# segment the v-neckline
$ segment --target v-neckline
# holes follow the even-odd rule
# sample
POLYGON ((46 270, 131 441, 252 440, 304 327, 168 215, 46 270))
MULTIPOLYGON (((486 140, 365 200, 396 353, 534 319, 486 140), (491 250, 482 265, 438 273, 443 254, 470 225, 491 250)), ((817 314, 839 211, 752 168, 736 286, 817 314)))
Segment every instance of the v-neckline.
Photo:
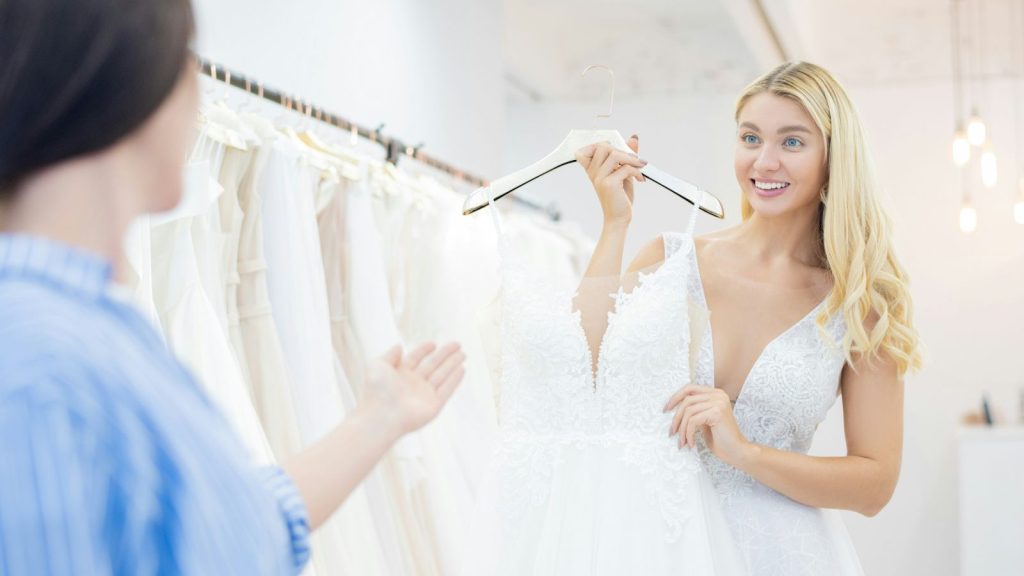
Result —
MULTIPOLYGON (((769 341, 762 349, 749 369, 743 380, 735 399, 730 399, 733 405, 737 405, 744 394, 753 375, 770 349, 779 341, 815 315, 828 300, 828 295, 809 311, 809 312, 769 341)), ((695 237, 691 235, 690 240, 696 280, 702 302, 705 308, 711 313, 700 267, 700 262, 695 237)), ((711 369, 711 383, 712 387, 718 388, 715 364, 716 355, 713 330, 709 313, 708 322, 708 336, 711 355, 710 361, 711 369)))
POLYGON ((642 289, 665 269, 683 249, 678 249, 671 254, 667 254, 667 241, 663 234, 662 239, 665 252, 665 257, 657 268, 648 273, 638 270, 638 282, 629 292, 622 292, 621 286, 618 293, 612 293, 617 295, 611 309, 606 313, 608 317, 606 323, 605 330, 601 337, 596 349, 597 357, 596 362, 593 356, 594 352, 591 348, 582 324, 582 313, 578 310, 573 311, 575 325, 586 346, 589 380, 591 391, 597 394, 600 375, 605 353, 605 343, 612 325, 612 318, 620 316, 626 308, 619 307, 625 297, 625 304, 629 304, 640 294, 642 289))

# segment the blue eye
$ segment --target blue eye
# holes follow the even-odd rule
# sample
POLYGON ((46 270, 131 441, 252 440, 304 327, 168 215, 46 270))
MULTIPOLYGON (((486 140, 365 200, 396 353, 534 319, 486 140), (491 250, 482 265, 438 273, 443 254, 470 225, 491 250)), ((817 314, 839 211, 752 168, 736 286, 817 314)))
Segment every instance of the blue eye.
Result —
POLYGON ((747 134, 743 136, 743 141, 745 144, 752 145, 759 143, 759 138, 755 135, 751 134, 747 134))
POLYGON ((785 140, 784 145, 788 147, 800 147, 803 143, 798 139, 794 137, 790 137, 785 140))

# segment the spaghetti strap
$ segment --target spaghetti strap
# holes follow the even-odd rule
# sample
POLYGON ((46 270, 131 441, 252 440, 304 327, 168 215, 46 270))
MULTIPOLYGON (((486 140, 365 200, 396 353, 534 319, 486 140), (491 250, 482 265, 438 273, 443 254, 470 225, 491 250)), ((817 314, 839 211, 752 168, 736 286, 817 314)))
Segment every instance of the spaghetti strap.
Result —
POLYGON ((703 204, 705 192, 701 189, 699 199, 693 206, 686 231, 686 234, 692 237, 694 233, 697 217, 700 211, 700 206, 703 204))

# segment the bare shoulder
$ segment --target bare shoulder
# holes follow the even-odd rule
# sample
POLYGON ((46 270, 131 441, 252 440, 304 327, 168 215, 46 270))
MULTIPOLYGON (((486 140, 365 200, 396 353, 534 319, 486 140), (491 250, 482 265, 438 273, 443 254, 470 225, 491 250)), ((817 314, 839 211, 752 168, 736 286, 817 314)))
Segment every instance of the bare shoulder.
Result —
MULTIPOLYGON (((666 256, 665 238, 670 233, 663 233, 656 236, 645 244, 636 254, 627 269, 627 272, 632 272, 650 267, 660 263, 665 260, 666 256)), ((694 239, 697 244, 698 252, 702 251, 705 243, 715 241, 716 238, 720 237, 723 231, 717 231, 694 239)))
POLYGON ((694 237, 694 244, 698 258, 703 262, 706 260, 714 260, 716 255, 720 255, 723 250, 727 250, 731 245, 737 227, 734 226, 694 237))
POLYGON ((632 272, 656 265, 665 259, 665 252, 664 235, 659 235, 646 243, 636 254, 628 267, 626 272, 632 272))

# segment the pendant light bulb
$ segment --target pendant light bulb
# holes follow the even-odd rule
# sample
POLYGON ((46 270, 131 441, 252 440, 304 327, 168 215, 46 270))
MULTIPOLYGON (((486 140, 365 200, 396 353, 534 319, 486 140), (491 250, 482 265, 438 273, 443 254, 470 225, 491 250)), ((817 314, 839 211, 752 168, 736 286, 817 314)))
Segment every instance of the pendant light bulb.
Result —
POLYGON ((977 213, 974 207, 967 201, 965 201, 960 211, 960 227, 962 232, 967 233, 973 233, 977 227, 977 213))
POLYGON ((959 167, 966 165, 970 161, 971 151, 970 144, 964 130, 960 129, 956 132, 953 142, 952 152, 954 164, 959 167))
POLYGON ((981 174, 983 185, 990 189, 995 187, 998 181, 998 165, 996 156, 990 142, 986 144, 981 157, 981 174))
POLYGON ((979 115, 975 111, 970 118, 967 129, 967 135, 969 143, 973 146, 981 146, 986 142, 987 134, 986 125, 979 115))

